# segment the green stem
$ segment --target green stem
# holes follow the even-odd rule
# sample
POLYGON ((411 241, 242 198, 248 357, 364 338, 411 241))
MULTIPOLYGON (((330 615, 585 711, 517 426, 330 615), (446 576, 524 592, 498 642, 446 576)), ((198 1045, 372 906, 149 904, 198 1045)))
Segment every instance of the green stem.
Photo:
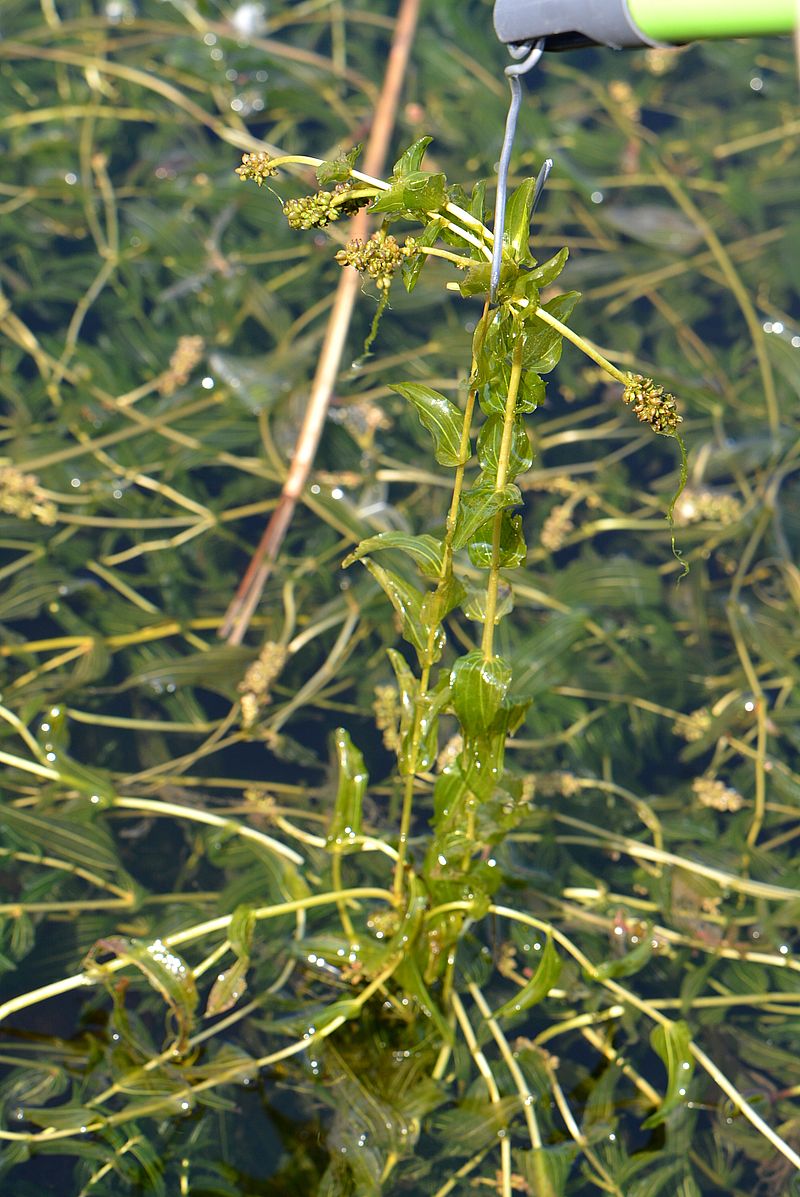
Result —
MULTIPOLYGON (((515 340, 512 359, 512 365, 504 414, 504 425, 499 453, 495 487, 496 492, 502 491, 506 484, 513 434, 517 395, 522 372, 523 337, 519 336, 515 340)), ((483 628, 482 651, 487 660, 493 656, 493 643, 500 571, 500 557, 503 511, 498 511, 495 516, 493 526, 492 558, 488 581, 485 620, 483 628)))
MULTIPOLYGON (((470 444, 470 434, 477 392, 473 389, 469 393, 464 412, 459 450, 459 464, 456 468, 450 505, 446 522, 443 557, 438 586, 441 593, 452 572, 453 549, 452 547, 470 444)), ((414 783, 421 728, 421 702, 417 701, 412 732, 409 772, 405 779, 398 848, 393 887, 396 900, 399 904, 402 898, 406 851, 412 816, 414 783)), ((429 630, 419 688, 419 700, 423 699, 427 692, 438 624, 433 622, 429 630)), ((473 358, 473 372, 477 364, 473 358)), ((488 304, 483 310, 486 315, 488 304)))
POLYGON ((575 345, 605 371, 624 386, 628 385, 630 381, 630 375, 619 370, 593 345, 540 306, 535 309, 536 316, 556 330, 564 337, 575 345))

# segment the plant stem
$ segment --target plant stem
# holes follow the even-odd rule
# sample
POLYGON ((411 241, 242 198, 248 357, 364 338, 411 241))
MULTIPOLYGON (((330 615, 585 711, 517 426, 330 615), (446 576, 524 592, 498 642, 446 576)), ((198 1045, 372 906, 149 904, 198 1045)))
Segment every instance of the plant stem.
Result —
MULTIPOLYGON (((523 339, 519 335, 514 342, 511 371, 504 415, 503 433, 499 452, 495 486, 495 492, 501 492, 506 485, 514 425, 516 401, 522 370, 523 339)), ((485 621, 483 626, 482 651, 487 660, 493 656, 493 643, 500 572, 500 553, 504 511, 498 511, 494 516, 491 566, 488 579, 485 621)))
MULTIPOLYGON (((458 993, 454 991, 451 996, 451 1003, 471 1055, 478 1070, 485 1083, 492 1105, 499 1105, 501 1100, 499 1091, 490 1066, 478 1043, 458 993)), ((511 1146, 508 1133, 504 1132, 501 1142, 501 1171, 502 1197, 512 1197, 511 1178, 511 1146)))
MULTIPOLYGON (((438 624, 434 621, 429 628, 424 661, 419 685, 418 700, 415 708, 410 757, 411 761, 409 772, 405 780, 398 849, 394 878, 394 890, 398 904, 402 898, 406 850, 412 815, 414 782, 421 729, 422 701, 427 692, 438 624)), ((466 463, 469 456, 470 434, 476 399, 476 390, 470 389, 465 406, 459 448, 459 464, 456 468, 450 505, 446 522, 442 563, 438 586, 439 594, 443 590, 452 573, 453 550, 452 545, 463 486, 466 463)), ((473 373, 477 365, 474 355, 472 365, 473 373)), ((484 318, 488 309, 488 303, 484 308, 484 318)))
POLYGON ((601 367, 607 373, 624 386, 627 386, 630 380, 630 376, 616 368, 597 348, 588 341, 541 307, 537 307, 534 312, 537 317, 555 329, 601 367))

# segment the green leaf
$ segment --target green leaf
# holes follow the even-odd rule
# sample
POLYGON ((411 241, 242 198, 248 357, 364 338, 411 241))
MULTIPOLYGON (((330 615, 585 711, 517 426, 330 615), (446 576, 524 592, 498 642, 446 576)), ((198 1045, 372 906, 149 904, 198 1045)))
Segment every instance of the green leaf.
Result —
POLYGON ((533 259, 529 249, 531 214, 535 190, 535 178, 528 178, 513 192, 506 203, 505 222, 503 237, 503 253, 507 252, 516 263, 523 265, 531 264, 533 259))
MULTIPOLYGON (((484 624, 487 616, 487 592, 485 588, 478 590, 474 590, 469 593, 462 607, 465 615, 470 619, 484 624)), ((501 584, 498 591, 494 620, 495 626, 514 609, 513 594, 510 586, 501 584)))
POLYGON ((421 697, 419 693, 419 682, 400 653, 390 648, 388 654, 395 673, 400 694, 400 746, 398 750, 398 765, 401 775, 407 775, 418 770, 423 771, 431 767, 438 752, 438 717, 450 700, 449 674, 446 670, 442 672, 434 688, 421 697), (416 737, 418 742, 414 745, 414 727, 418 718, 419 724, 416 737))
POLYGON ((44 1129, 51 1128, 56 1130, 72 1128, 78 1130, 82 1126, 87 1126, 105 1122, 105 1117, 98 1109, 74 1105, 50 1106, 42 1108, 23 1107, 24 1119, 44 1129))
POLYGON ((10 828, 18 835, 33 842, 47 853, 91 869, 114 873, 120 872, 119 853, 111 838, 104 828, 93 825, 78 818, 69 819, 51 815, 43 815, 2 803, 0 807, 0 827, 10 828))
MULTIPOLYGON (((522 516, 510 514, 504 511, 501 518, 501 526, 498 563, 500 568, 516 568, 525 562, 527 555, 527 546, 524 538, 522 516)), ((475 533, 468 547, 470 561, 478 568, 487 569, 492 566, 493 552, 494 519, 481 526, 475 533)))
POLYGON ((537 1197, 564 1197, 567 1179, 573 1162, 577 1154, 577 1147, 570 1143, 562 1143, 557 1145, 531 1149, 514 1153, 515 1165, 520 1171, 530 1186, 530 1191, 537 1197))
POLYGON ((676 1020, 665 1025, 660 1023, 651 1031, 650 1040, 651 1046, 665 1064, 667 1071, 667 1086, 663 1101, 659 1108, 641 1124, 646 1129, 650 1129, 665 1121, 670 1112, 686 1103, 688 1089, 694 1070, 694 1060, 690 1050, 691 1032, 687 1023, 682 1020, 676 1020))
POLYGON ((556 984, 564 964, 553 946, 552 937, 548 935, 534 975, 517 993, 494 1012, 495 1019, 516 1015, 542 1001, 556 984))
MULTIPOLYGON (((469 268, 459 284, 460 293, 464 298, 487 295, 490 288, 491 264, 482 258, 474 265, 469 268)), ((498 289, 498 299, 503 299, 508 297, 519 274, 519 269, 515 264, 505 260, 501 266, 500 281, 498 289)))
POLYGON ((208 1018, 226 1012, 235 1006, 246 991, 247 987, 246 975, 249 968, 249 960, 246 956, 237 960, 232 966, 218 974, 209 993, 204 1013, 204 1017, 208 1018))
POLYGON ((251 906, 243 904, 236 907, 232 915, 227 931, 227 938, 235 955, 240 958, 248 958, 251 951, 256 922, 254 911, 251 906))
POLYGON ((368 781, 368 775, 361 752, 354 746, 346 730, 338 727, 334 734, 334 743, 338 765, 338 786, 336 800, 327 838, 327 847, 339 848, 361 834, 363 801, 368 781))
POLYGON ((332 160, 323 161, 316 169, 316 174, 319 185, 322 189, 331 183, 343 182, 349 179, 362 150, 362 144, 359 143, 344 154, 332 160))
POLYGON ((597 974, 603 978, 612 977, 623 977, 633 975, 646 965, 652 956, 653 944, 651 935, 647 932, 635 947, 620 958, 607 960, 599 964, 596 969, 597 974))
MULTIPOLYGON (((385 592, 390 601, 402 618, 402 634, 417 650, 421 659, 428 651, 429 626, 426 622, 423 607, 423 595, 413 585, 397 574, 380 566, 368 557, 364 561, 365 566, 385 592)), ((437 660, 444 646, 444 632, 436 626, 433 642, 433 659, 437 660)))
POLYGON ((443 209, 447 201, 445 176, 441 173, 430 173, 422 171, 415 171, 394 182, 387 191, 382 191, 377 199, 371 205, 369 211, 373 213, 383 213, 391 217, 407 216, 415 219, 421 216, 431 216, 443 209))
MULTIPOLYGON (((543 373, 551 371, 557 364, 560 359, 562 350, 562 334, 542 321, 532 311, 525 315, 524 347, 523 352, 523 369, 543 373)), ((580 292, 567 292, 542 305, 543 309, 556 317, 561 323, 565 322, 580 298, 580 292)))
POLYGON ((436 461, 442 465, 451 467, 466 464, 471 455, 471 448, 467 444, 466 453, 462 455, 461 443, 464 418, 459 409, 442 394, 423 384, 413 383, 393 384, 390 389, 405 397, 416 409, 421 422, 433 438, 436 461))
POLYGON ((393 178, 400 179, 412 173, 419 172, 426 150, 433 140, 432 136, 426 135, 414 141, 403 153, 395 163, 393 169, 393 178))
MULTIPOLYGON (((423 266, 427 260, 427 255, 419 253, 404 261, 401 268, 402 279, 406 289, 409 293, 413 292, 423 266)), ((428 247, 433 246, 440 238, 445 225, 444 219, 436 218, 429 222, 423 231, 414 238, 419 246, 428 247)))
MULTIPOLYGON (((500 415, 492 415, 487 418, 480 431, 477 443, 477 452, 482 471, 486 475, 485 482, 496 477, 504 429, 504 417, 500 415)), ((533 459, 533 451, 526 430, 524 422, 520 417, 515 417, 513 422, 507 467, 507 481, 512 482, 520 474, 530 469, 533 459)))
MULTIPOLYGON (((480 395, 480 406, 486 415, 504 415, 510 380, 511 367, 509 362, 502 362, 497 372, 485 386, 480 395)), ((545 399, 545 384, 539 375, 531 370, 525 370, 521 376, 516 397, 515 414, 519 415, 533 412, 545 399)))
POLYGON ((111 978, 114 974, 107 973, 102 964, 97 964, 94 958, 98 952, 112 954, 119 960, 138 969, 145 977, 148 982, 162 997, 168 1006, 175 1024, 176 1034, 175 1048, 180 1052, 184 1050, 193 1025, 198 998, 193 972, 181 957, 159 939, 148 942, 118 937, 100 939, 91 952, 88 959, 88 971, 99 973, 101 979, 111 978))
POLYGON ((515 484, 507 484, 500 490, 478 483, 464 493, 459 510, 453 541, 454 549, 462 548, 469 543, 476 532, 499 511, 522 504, 522 494, 515 484))
POLYGON ((415 536, 397 531, 389 531, 380 533, 361 542, 342 562, 342 567, 346 568, 354 562, 373 552, 385 549, 396 549, 404 552, 416 562, 424 576, 431 579, 438 579, 441 575, 443 560, 443 542, 427 534, 415 536))
POLYGON ((466 735, 479 735, 488 731, 508 692, 512 676, 511 665, 498 655, 487 659, 481 650, 473 650, 457 660, 450 675, 453 706, 466 735))
POLYGON ((435 590, 430 592, 424 596, 421 606, 421 618, 426 627, 436 626, 443 621, 447 614, 462 602, 466 593, 464 585, 452 573, 441 580, 435 590))
POLYGON ((564 246, 559 252, 543 263, 536 266, 528 273, 528 277, 534 281, 539 289, 543 289, 554 281, 562 272, 567 262, 570 250, 564 246))

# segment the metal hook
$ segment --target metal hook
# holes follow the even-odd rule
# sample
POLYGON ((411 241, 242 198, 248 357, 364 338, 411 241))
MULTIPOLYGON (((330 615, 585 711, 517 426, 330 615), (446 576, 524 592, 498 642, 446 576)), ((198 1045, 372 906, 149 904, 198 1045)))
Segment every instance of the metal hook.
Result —
MULTIPOLYGON (((542 37, 534 45, 508 46, 509 54, 523 61, 511 64, 504 70, 512 93, 506 122, 504 138, 499 161, 494 224, 494 239, 490 278, 490 299, 494 303, 500 279, 507 190, 508 172, 522 95, 520 77, 532 69, 538 62, 544 50, 545 41, 542 37)), ((548 159, 540 170, 535 189, 534 210, 552 166, 552 160, 548 159)))

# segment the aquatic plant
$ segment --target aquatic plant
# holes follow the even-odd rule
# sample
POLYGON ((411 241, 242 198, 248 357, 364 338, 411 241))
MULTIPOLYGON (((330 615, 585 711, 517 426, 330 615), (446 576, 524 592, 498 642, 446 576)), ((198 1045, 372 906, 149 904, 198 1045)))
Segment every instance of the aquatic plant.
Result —
MULTIPOLYGON (((11 584, 3 597, 7 792, 1 814, 11 895, 5 923, 6 982, 3 1165, 22 1194, 50 1154, 77 1159, 76 1192, 454 1192, 483 1182, 503 1193, 781 1191, 796 1169, 793 948, 797 887, 789 856, 798 788, 793 768, 791 546, 797 528, 776 500, 794 459, 767 387, 749 411, 764 357, 744 355, 727 416, 761 432, 741 445, 707 440, 673 514, 693 570, 677 590, 663 496, 674 489, 674 443, 649 434, 678 431, 665 376, 696 439, 704 404, 720 424, 720 398, 691 372, 718 364, 670 307, 687 360, 653 372, 626 322, 621 357, 578 336, 568 324, 576 294, 552 295, 565 252, 533 261, 528 236, 532 183, 522 181, 510 201, 500 303, 485 307, 490 245, 480 185, 468 197, 424 165, 418 138, 386 181, 360 176, 353 154, 326 162, 249 147, 243 167, 262 188, 206 181, 166 160, 185 215, 208 205, 217 238, 209 246, 156 206, 134 179, 115 184, 94 142, 104 58, 77 64, 93 96, 82 117, 83 200, 63 211, 61 236, 97 238, 100 274, 70 269, 84 291, 58 349, 41 308, 55 284, 26 296, 31 251, 13 259, 3 323, 11 457, 1 475, 11 584), (379 354, 349 374, 353 401, 337 405, 301 519, 244 649, 214 643, 224 605, 252 523, 274 500, 253 493, 276 485, 294 422, 279 409, 313 349, 303 341, 314 275, 331 257, 355 266, 414 329, 449 284, 473 322, 471 363, 463 316, 447 316, 446 345, 428 354, 384 312, 379 354), (139 306, 141 238, 148 239, 144 275, 176 251, 186 276, 165 279, 148 324, 139 306), (366 202, 390 224, 357 246, 338 236, 341 213, 366 202), (229 350, 225 336, 263 334, 281 326, 282 347, 258 360, 229 350), (276 188, 293 224, 323 229, 324 244, 286 240, 270 189, 276 188), (209 286, 214 319, 179 320, 175 303, 209 286), (137 321, 151 335, 111 359, 107 346, 137 321), (222 252, 218 236, 240 205, 241 241, 222 252), (589 373, 559 358, 565 340, 589 353, 589 373), (558 363, 566 379, 543 410, 544 378, 558 363), (139 243, 114 238, 118 204, 139 243), (320 172, 316 184, 273 173, 282 167, 320 172), (269 300, 293 287, 293 318, 269 300), (25 403, 8 379, 22 360, 25 403), (630 447, 637 449, 638 473, 621 474, 630 447), (257 418, 264 451, 250 443, 257 418)), ((650 152, 630 96, 607 91, 618 148, 650 152)), ((652 176, 681 203, 703 230, 678 174, 663 177, 652 176)), ((644 263, 605 286, 651 287, 644 263)), ((718 290, 726 250, 710 241, 710 285, 718 290)), ((180 51, 190 57, 213 31, 203 27, 180 51)))

